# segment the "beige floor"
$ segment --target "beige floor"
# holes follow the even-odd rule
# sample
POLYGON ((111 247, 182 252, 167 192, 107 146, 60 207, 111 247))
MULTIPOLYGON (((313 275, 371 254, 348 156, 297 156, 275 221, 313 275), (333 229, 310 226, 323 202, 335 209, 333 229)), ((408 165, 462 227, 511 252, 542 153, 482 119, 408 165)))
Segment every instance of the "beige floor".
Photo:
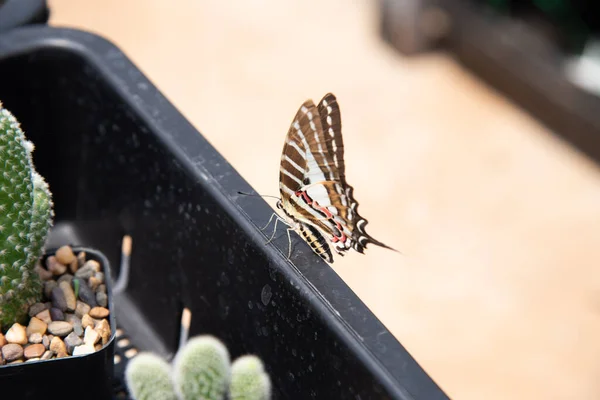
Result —
POLYGON ((52 24, 86 29, 101 34, 117 44, 259 192, 277 194, 278 163, 285 133, 298 106, 308 97, 318 100, 327 91, 335 92, 342 106, 348 175, 373 235, 403 251, 403 256, 374 247, 367 254, 338 259, 333 267, 453 398, 463 400, 494 399, 600 399, 600 234, 600 169, 552 136, 547 130, 463 70, 447 57, 438 54, 408 60, 387 48, 377 37, 375 1, 315 0, 181 0, 173 3, 165 0, 52 0, 52 24))

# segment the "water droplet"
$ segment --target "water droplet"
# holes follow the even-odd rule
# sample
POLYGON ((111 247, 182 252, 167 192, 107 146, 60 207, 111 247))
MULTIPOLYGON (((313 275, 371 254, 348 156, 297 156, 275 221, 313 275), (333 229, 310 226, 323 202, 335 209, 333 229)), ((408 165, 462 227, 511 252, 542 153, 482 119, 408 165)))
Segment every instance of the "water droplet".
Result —
POLYGON ((275 282, 276 282, 276 276, 275 269, 270 269, 269 271, 269 275, 271 279, 275 282))
POLYGON ((261 299, 262 303, 266 306, 268 305, 271 299, 272 295, 272 291, 271 287, 267 284, 262 288, 261 295, 261 299))
POLYGON ((227 275, 223 272, 222 271, 220 278, 220 279, 224 286, 228 286, 230 284, 230 280, 227 275))

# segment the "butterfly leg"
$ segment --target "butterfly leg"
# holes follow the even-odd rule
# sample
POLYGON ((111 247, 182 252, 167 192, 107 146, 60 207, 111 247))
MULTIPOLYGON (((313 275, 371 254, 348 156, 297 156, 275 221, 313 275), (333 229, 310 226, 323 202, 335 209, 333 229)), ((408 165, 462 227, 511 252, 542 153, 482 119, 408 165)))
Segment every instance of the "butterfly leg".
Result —
POLYGON ((268 227, 272 221, 274 217, 278 217, 276 213, 273 213, 270 218, 266 225, 262 228, 260 230, 262 231, 268 227))
POLYGON ((282 218, 276 214, 272 214, 275 216, 276 220, 274 226, 273 232, 269 239, 265 244, 267 244, 271 242, 274 239, 278 222, 283 222, 284 224, 289 226, 285 219, 282 218))
POLYGON ((274 225, 273 232, 269 239, 265 244, 265 245, 271 242, 274 238, 276 232, 277 224, 281 219, 278 217, 277 216, 274 225))

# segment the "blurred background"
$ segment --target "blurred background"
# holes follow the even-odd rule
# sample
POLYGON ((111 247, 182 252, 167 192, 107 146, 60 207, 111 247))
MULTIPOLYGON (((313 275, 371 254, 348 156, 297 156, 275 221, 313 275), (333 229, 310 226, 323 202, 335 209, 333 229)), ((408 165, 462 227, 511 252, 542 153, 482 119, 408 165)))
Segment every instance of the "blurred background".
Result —
POLYGON ((402 251, 402 255, 378 248, 336 259, 333 268, 406 347, 432 378, 454 399, 600 399, 600 171, 600 69, 598 37, 599 2, 555 0, 510 1, 506 0, 354 0, 177 0, 51 0, 50 25, 80 28, 101 35, 117 44, 259 193, 277 195, 279 162, 284 137, 299 105, 308 98, 318 101, 327 91, 335 93, 341 106, 348 177, 373 236, 402 251))

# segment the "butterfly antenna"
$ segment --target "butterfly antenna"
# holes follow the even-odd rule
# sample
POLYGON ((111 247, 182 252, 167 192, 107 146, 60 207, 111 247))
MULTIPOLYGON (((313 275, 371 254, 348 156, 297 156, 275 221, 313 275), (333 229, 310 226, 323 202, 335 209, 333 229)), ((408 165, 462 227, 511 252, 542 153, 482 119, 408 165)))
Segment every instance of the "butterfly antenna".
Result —
POLYGON ((241 195, 256 197, 260 197, 265 198, 265 197, 272 198, 279 200, 280 200, 280 197, 269 195, 252 194, 243 192, 241 191, 236 192, 241 195))

